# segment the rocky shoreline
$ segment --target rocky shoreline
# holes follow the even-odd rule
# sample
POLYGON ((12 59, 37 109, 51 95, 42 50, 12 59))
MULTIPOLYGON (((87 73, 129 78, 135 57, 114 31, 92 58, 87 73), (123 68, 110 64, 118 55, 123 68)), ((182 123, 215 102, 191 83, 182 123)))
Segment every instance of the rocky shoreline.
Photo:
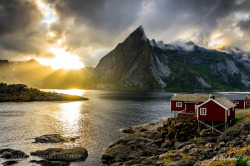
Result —
MULTIPOLYGON (((69 149, 57 148, 50 148, 43 150, 38 150, 34 152, 30 152, 30 156, 19 150, 11 149, 0 149, 0 158, 8 159, 7 160, 7 161, 1 164, 5 165, 4 166, 17 164, 21 159, 29 158, 31 156, 36 156, 40 158, 40 160, 30 160, 30 163, 34 163, 38 164, 42 166, 69 166, 71 162, 81 161, 81 162, 85 161, 88 156, 88 151, 83 147, 74 147, 69 149)), ((32 143, 59 143, 73 141, 79 137, 67 138, 65 138, 57 134, 47 134, 49 135, 44 135, 34 138, 36 140, 32 143)))
POLYGON ((80 96, 72 95, 68 95, 59 93, 51 92, 44 92, 39 90, 35 88, 29 88, 25 85, 21 84, 14 84, 8 85, 4 83, 0 83, 0 102, 22 102, 41 101, 73 101, 84 100, 88 100, 88 98, 85 98, 80 96))
POLYGON ((228 165, 232 165, 235 158, 239 157, 239 155, 244 156, 249 158, 250 154, 250 127, 249 114, 246 114, 243 121, 234 125, 220 135, 214 132, 204 132, 205 128, 201 128, 197 132, 197 120, 194 118, 171 118, 148 124, 130 127, 122 131, 128 134, 110 145, 108 149, 102 154, 102 164, 107 165, 115 166, 122 165, 156 165, 161 166, 176 165, 180 166, 207 165, 219 165, 223 164, 228 165))

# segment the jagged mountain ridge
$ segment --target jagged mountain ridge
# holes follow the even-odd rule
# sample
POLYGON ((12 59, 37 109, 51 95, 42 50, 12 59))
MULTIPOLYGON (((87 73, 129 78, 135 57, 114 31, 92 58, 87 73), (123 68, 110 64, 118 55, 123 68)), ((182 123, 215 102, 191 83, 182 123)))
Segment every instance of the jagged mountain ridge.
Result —
POLYGON ((169 69, 165 64, 160 62, 158 58, 155 54, 149 40, 146 37, 143 29, 141 26, 138 28, 125 39, 123 43, 118 44, 116 48, 104 57, 101 59, 99 63, 95 69, 95 71, 101 80, 108 83, 112 82, 116 84, 122 88, 130 87, 146 88, 150 89, 151 88, 155 88, 159 86, 163 87, 167 85, 162 81, 161 77, 167 77, 169 74, 169 69))
POLYGON ((95 69, 95 72, 100 81, 96 88, 119 89, 131 89, 135 90, 152 89, 181 90, 216 90, 247 89, 250 85, 249 74, 250 76, 250 71, 246 64, 250 62, 249 57, 248 61, 243 63, 242 59, 234 53, 212 50, 197 46, 192 42, 183 43, 165 44, 161 42, 150 41, 146 36, 142 26, 140 26, 126 38, 123 42, 118 44, 115 49, 102 58, 95 69))

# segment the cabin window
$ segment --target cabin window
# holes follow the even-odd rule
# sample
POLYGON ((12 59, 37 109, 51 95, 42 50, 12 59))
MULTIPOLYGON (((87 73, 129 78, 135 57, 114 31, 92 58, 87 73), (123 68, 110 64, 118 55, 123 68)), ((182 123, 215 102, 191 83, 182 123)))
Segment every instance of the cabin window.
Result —
POLYGON ((177 102, 176 105, 176 107, 182 107, 182 102, 177 102))
POLYGON ((206 115, 206 108, 200 108, 200 115, 206 115))
POLYGON ((228 116, 230 116, 230 110, 228 110, 228 116))
POLYGON ((235 101, 235 104, 239 104, 239 101, 235 101))

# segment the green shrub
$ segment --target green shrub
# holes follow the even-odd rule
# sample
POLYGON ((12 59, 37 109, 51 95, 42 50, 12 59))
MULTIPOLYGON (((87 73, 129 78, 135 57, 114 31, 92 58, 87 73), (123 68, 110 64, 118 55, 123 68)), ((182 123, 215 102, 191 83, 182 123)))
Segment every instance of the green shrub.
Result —
POLYGON ((243 121, 244 117, 242 113, 238 113, 238 115, 237 113, 235 119, 233 119, 233 124, 237 124, 243 121))
POLYGON ((245 158, 245 155, 241 154, 235 156, 234 166, 247 166, 247 163, 250 159, 250 158, 245 158))

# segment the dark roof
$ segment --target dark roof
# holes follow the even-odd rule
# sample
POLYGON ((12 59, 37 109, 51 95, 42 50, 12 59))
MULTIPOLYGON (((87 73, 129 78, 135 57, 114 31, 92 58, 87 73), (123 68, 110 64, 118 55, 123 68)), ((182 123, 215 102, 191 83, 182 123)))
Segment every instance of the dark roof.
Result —
POLYGON ((246 95, 238 94, 230 94, 232 95, 228 94, 226 95, 224 95, 224 97, 231 101, 238 100, 245 100, 246 99, 246 95))
POLYGON ((226 98, 225 97, 221 97, 219 98, 215 98, 215 102, 216 101, 225 107, 229 109, 230 108, 232 108, 236 106, 236 105, 226 98))
POLYGON ((174 94, 170 100, 173 101, 177 101, 192 102, 204 102, 208 100, 209 99, 211 95, 209 94, 174 94))

